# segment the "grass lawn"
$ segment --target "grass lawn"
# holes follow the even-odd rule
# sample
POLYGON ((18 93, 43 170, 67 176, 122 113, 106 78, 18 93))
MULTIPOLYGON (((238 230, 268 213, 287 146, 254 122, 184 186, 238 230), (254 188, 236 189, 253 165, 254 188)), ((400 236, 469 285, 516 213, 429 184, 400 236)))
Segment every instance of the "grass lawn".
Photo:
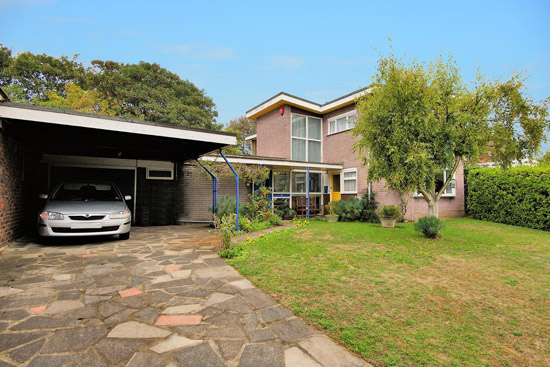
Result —
POLYGON ((550 366, 550 233, 529 229, 468 219, 447 220, 442 239, 434 240, 425 239, 415 232, 411 223, 399 224, 397 229, 384 229, 375 224, 313 222, 308 226, 270 234, 247 245, 250 255, 227 260, 255 284, 311 324, 376 366, 550 366))

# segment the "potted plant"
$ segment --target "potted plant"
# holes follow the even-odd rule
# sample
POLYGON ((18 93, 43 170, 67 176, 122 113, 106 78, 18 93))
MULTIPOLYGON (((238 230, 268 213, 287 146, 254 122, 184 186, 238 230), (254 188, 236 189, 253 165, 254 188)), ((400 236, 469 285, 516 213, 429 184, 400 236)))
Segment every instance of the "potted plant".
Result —
POLYGON ((332 201, 328 203, 325 207, 328 213, 325 217, 328 223, 329 222, 337 222, 339 218, 339 207, 340 201, 332 201))
POLYGON ((379 211, 378 215, 382 225, 382 227, 387 228, 394 228, 397 220, 401 217, 401 213, 399 209, 396 205, 384 205, 379 211))

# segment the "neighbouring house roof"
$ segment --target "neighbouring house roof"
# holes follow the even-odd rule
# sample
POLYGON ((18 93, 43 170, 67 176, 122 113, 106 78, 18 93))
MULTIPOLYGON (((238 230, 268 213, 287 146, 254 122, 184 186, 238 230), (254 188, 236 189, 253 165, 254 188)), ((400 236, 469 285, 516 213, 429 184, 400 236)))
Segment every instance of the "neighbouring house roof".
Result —
MULTIPOLYGON (((225 155, 230 163, 235 163, 261 165, 276 167, 284 167, 297 169, 301 168, 306 169, 307 167, 312 168, 333 170, 331 169, 339 170, 343 169, 343 163, 319 163, 300 161, 296 161, 278 158, 257 156, 235 155, 229 155, 225 155)), ((221 156, 212 154, 207 154, 200 157, 200 160, 218 162, 225 162, 221 156)))
POLYGON ((355 103, 356 99, 369 92, 370 87, 365 87, 323 104, 316 103, 284 92, 281 92, 256 106, 246 112, 246 117, 250 119, 256 119, 284 105, 290 105, 318 114, 324 114, 346 106, 355 103))
POLYGON ((254 140, 258 139, 257 138, 257 134, 252 134, 254 135, 250 135, 246 137, 245 136, 245 141, 254 140))

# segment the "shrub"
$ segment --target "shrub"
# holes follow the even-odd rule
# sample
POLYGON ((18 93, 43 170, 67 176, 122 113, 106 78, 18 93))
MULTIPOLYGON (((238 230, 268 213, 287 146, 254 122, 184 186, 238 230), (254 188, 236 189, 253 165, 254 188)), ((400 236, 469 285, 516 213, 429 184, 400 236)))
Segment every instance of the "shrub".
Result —
POLYGON ((231 240, 235 227, 235 216, 232 212, 220 218, 216 217, 215 223, 216 229, 222 240, 221 249, 225 249, 229 248, 231 244, 231 240))
POLYGON ((356 197, 350 197, 348 200, 340 202, 339 209, 340 220, 348 222, 357 221, 361 219, 362 206, 359 199, 356 197))
POLYGON ((495 168, 476 168, 467 170, 467 206, 469 214, 478 219, 550 231, 550 167, 546 166, 536 167, 517 167, 506 170, 495 168))
POLYGON ((286 202, 284 203, 279 205, 274 209, 274 213, 278 215, 279 217, 284 218, 294 218, 296 215, 296 211, 290 208, 288 204, 286 202))
POLYGON ((338 200, 332 200, 334 201, 330 201, 325 207, 328 213, 328 215, 333 215, 338 216, 340 213, 340 208, 339 210, 340 204, 341 202, 338 200))
POLYGON ((282 221, 281 217, 277 214, 275 213, 273 213, 268 216, 268 221, 271 225, 272 226, 280 226, 282 225, 282 221))
POLYGON ((414 227, 416 231, 420 232, 427 238, 436 238, 440 236, 440 232, 444 227, 442 221, 436 217, 432 216, 427 217, 422 217, 415 223, 414 227))
POLYGON ((379 211, 379 215, 381 218, 388 219, 399 219, 401 216, 401 212, 399 208, 395 205, 384 205, 379 211))
POLYGON ((249 256, 250 252, 246 247, 245 243, 240 243, 238 244, 230 247, 219 251, 219 256, 222 258, 228 259, 241 258, 245 258, 249 256))
POLYGON ((220 218, 222 218, 226 216, 231 213, 236 215, 236 199, 232 197, 229 195, 222 195, 219 200, 217 205, 216 212, 216 216, 220 218))
POLYGON ((371 195, 369 199, 368 196, 364 196, 361 200, 361 216, 359 220, 362 222, 379 223, 378 215, 376 214, 377 208, 377 204, 374 198, 374 194, 371 195))

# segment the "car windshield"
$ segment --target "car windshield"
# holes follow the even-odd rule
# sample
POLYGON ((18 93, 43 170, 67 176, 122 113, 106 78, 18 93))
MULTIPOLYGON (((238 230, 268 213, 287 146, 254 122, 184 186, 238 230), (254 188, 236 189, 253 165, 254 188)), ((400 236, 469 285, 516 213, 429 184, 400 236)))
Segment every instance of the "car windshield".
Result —
POLYGON ((116 187, 108 183, 64 183, 59 185, 57 189, 52 195, 50 200, 61 201, 121 201, 122 199, 121 195, 116 187))

